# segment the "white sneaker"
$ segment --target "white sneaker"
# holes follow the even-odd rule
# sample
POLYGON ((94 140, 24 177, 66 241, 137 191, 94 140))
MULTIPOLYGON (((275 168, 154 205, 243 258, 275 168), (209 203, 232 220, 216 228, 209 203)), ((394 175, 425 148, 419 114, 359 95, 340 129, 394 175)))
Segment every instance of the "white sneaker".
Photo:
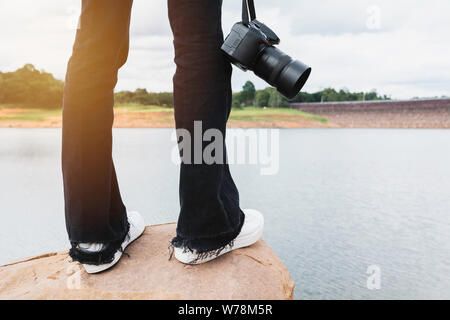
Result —
POLYGON ((174 254, 177 260, 185 264, 199 264, 207 262, 233 250, 249 246, 257 242, 261 237, 264 226, 264 219, 262 214, 258 211, 250 209, 244 209, 245 219, 241 231, 237 237, 226 246, 218 250, 214 250, 203 253, 199 253, 195 251, 186 250, 185 248, 174 248, 174 254))
MULTIPOLYGON (((129 225, 129 230, 128 234, 125 238, 121 246, 121 250, 117 250, 115 254, 112 262, 105 264, 98 265, 84 264, 83 265, 87 273, 93 274, 101 272, 106 270, 110 268, 116 264, 120 259, 126 247, 130 244, 135 240, 141 236, 145 229, 145 223, 141 215, 137 212, 128 212, 127 214, 129 225)), ((100 252, 103 248, 103 244, 99 243, 80 243, 79 246, 82 250, 90 252, 100 252)))

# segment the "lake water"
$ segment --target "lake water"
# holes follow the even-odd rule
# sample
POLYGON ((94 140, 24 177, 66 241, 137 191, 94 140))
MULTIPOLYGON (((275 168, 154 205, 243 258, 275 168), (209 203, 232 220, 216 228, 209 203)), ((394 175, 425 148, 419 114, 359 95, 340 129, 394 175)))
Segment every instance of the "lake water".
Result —
MULTIPOLYGON (((258 165, 233 165, 231 169, 240 190, 243 208, 257 208, 265 214, 266 226, 263 237, 286 265, 296 284, 295 299, 405 299, 450 298, 450 130, 322 129, 280 130, 280 162, 278 175, 262 176, 258 165), (380 271, 380 290, 369 290, 366 284, 369 265, 380 271)), ((46 252, 66 249, 68 244, 65 232, 60 161, 60 129, 0 129, 0 265, 13 260, 46 252)), ((119 129, 114 131, 115 144, 114 155, 123 197, 128 208, 138 210, 143 214, 148 224, 176 221, 178 210, 178 167, 170 161, 173 144, 170 129, 119 129)))

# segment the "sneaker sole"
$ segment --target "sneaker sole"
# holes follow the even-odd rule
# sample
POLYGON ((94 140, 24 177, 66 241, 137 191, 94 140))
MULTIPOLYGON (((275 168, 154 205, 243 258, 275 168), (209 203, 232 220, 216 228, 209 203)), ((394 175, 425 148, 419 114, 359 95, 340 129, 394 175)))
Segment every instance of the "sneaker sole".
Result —
POLYGON ((251 212, 259 216, 260 224, 257 229, 253 232, 245 236, 241 237, 238 236, 234 241, 234 244, 232 248, 227 247, 219 254, 204 258, 200 260, 196 260, 192 256, 190 252, 186 252, 181 248, 174 248, 174 254, 176 259, 184 264, 192 265, 196 265, 208 262, 213 260, 225 254, 234 250, 250 246, 257 242, 261 237, 263 232, 264 226, 264 219, 262 214, 258 211, 249 209, 245 209, 244 212, 251 212))
POLYGON ((131 237, 123 242, 121 248, 122 248, 121 252, 119 249, 115 254, 114 259, 111 263, 99 265, 83 265, 87 273, 92 274, 99 273, 108 269, 109 269, 119 262, 123 254, 123 251, 125 251, 126 247, 136 240, 142 235, 145 230, 145 224, 141 216, 141 222, 138 226, 136 234, 132 237, 131 237))

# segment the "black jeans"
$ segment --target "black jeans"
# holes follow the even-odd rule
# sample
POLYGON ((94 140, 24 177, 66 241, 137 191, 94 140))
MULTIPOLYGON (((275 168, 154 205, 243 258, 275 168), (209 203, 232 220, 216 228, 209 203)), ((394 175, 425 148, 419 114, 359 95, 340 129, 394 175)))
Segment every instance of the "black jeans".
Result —
MULTIPOLYGON (((99 242, 107 245, 103 257, 95 257, 95 262, 102 263, 110 260, 128 232, 126 209, 122 201, 112 158, 112 134, 114 94, 118 70, 127 60, 129 45, 129 29, 132 0, 83 0, 80 27, 77 33, 72 56, 69 62, 64 91, 62 164, 64 184, 66 227, 72 246, 71 255, 76 261, 93 263, 91 257, 83 256, 78 248, 79 242, 99 242)), ((221 24, 221 10, 222 0, 168 0, 169 16, 174 37, 176 72, 174 79, 174 97, 176 128, 188 130, 194 138, 194 121, 201 121, 203 132, 211 128, 220 130, 225 140, 226 123, 231 109, 231 66, 220 50, 223 39, 221 24)), ((177 234, 171 243, 177 247, 184 247, 202 252, 217 249, 232 241, 239 233, 244 221, 244 215, 240 209, 238 191, 233 181, 227 164, 192 164, 183 162, 181 166, 179 191, 181 208, 177 228, 177 234)))

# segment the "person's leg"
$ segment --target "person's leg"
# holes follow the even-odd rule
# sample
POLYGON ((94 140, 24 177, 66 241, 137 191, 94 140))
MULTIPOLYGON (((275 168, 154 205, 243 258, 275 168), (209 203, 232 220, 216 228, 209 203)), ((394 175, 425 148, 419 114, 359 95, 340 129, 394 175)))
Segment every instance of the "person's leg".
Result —
MULTIPOLYGON (((176 72, 174 79, 174 97, 176 128, 188 130, 192 137, 191 152, 194 159, 194 121, 202 121, 202 133, 211 128, 220 130, 225 140, 226 123, 231 109, 231 66, 220 49, 223 42, 223 34, 221 24, 221 12, 222 0, 169 0, 169 16, 174 37, 176 72)), ((177 236, 171 241, 176 248, 184 247, 200 253, 218 249, 230 243, 240 233, 245 217, 239 206, 239 195, 226 163, 207 165, 202 159, 202 164, 190 164, 183 161, 181 165, 180 182, 180 201, 181 207, 177 229, 177 236)), ((226 158, 225 144, 223 140, 223 157, 226 158)))
POLYGON ((117 70, 125 63, 128 53, 130 15, 133 0, 83 0, 79 28, 77 32, 72 56, 69 61, 65 84, 63 107, 63 128, 62 165, 64 185, 66 228, 72 245, 71 256, 81 262, 92 262, 91 257, 81 255, 77 248, 79 243, 88 243, 92 242, 107 244, 99 263, 110 261, 127 234, 129 227, 126 210, 121 198, 112 158, 112 131, 114 95, 113 91, 117 81, 117 70))

